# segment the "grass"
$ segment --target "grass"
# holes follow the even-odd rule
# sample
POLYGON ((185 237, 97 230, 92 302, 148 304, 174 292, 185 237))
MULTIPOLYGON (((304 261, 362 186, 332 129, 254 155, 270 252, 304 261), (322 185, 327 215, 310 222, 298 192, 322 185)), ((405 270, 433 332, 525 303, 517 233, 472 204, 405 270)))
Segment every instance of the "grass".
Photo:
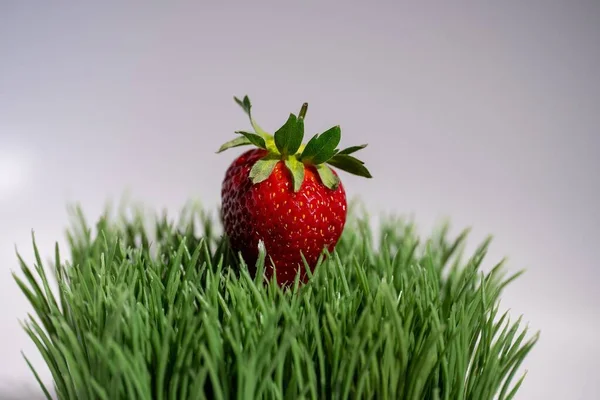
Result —
MULTIPOLYGON (((57 245, 54 260, 45 267, 34 240, 35 263, 29 267, 19 255, 22 276, 13 276, 35 311, 23 324, 53 376, 52 389, 37 380, 48 399, 54 391, 59 399, 339 399, 358 398, 403 399, 512 399, 526 376, 517 374, 524 359, 537 340, 537 333, 529 337, 521 322, 498 310, 502 289, 519 275, 506 276, 502 262, 485 274, 481 268, 490 240, 486 240, 468 259, 462 256, 468 231, 450 239, 446 225, 426 239, 420 239, 413 224, 396 217, 385 218, 378 235, 374 235, 367 214, 353 209, 336 251, 323 259, 309 283, 283 291, 273 281, 265 284, 259 278, 253 279, 219 234, 219 223, 201 208, 189 206, 176 221, 164 215, 152 217, 134 207, 128 213, 103 215, 93 227, 88 224, 79 208, 68 232, 68 257, 64 258, 57 245)), ((263 252, 258 268, 263 269, 263 252)), ((36 368, 27 361, 37 378, 36 368)))

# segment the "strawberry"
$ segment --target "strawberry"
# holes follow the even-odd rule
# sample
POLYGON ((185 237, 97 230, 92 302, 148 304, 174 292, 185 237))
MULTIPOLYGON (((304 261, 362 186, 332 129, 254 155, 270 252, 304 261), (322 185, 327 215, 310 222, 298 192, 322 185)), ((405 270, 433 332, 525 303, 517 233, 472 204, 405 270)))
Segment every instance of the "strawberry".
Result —
POLYGON ((341 150, 337 149, 341 136, 340 126, 335 126, 320 134, 315 135, 303 145, 304 126, 307 104, 303 105, 298 115, 291 114, 285 123, 272 135, 263 130, 252 117, 250 100, 246 95, 243 100, 234 98, 249 117, 254 132, 237 131, 238 137, 222 145, 218 153, 234 147, 252 145, 256 148, 248 150, 235 159, 226 171, 222 186, 221 219, 232 249, 240 253, 253 275, 259 251, 259 241, 263 243, 266 251, 265 274, 267 279, 271 279, 275 270, 275 278, 280 285, 287 286, 293 283, 299 271, 301 282, 305 282, 307 277, 303 261, 313 271, 325 249, 331 253, 341 236, 347 217, 347 202, 344 188, 337 173, 329 165, 356 175, 371 178, 371 174, 361 161, 350 155, 367 145, 354 146, 341 150))

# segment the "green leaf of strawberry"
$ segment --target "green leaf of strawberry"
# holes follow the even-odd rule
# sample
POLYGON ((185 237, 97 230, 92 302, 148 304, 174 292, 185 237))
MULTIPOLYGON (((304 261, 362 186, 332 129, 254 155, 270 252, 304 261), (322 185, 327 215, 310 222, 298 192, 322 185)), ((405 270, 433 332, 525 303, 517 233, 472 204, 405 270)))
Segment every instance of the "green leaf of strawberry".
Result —
POLYGON ((253 183, 256 184, 268 179, 276 165, 280 160, 280 159, 269 155, 261 159, 256 162, 251 169, 249 176, 253 183))
POLYGON ((304 162, 317 165, 325 162, 331 158, 335 154, 335 150, 341 139, 341 130, 339 126, 335 126, 324 132, 320 135, 313 136, 304 149, 301 156, 301 160, 304 162))
POLYGON ((304 123, 302 118, 297 118, 294 114, 290 114, 289 118, 284 125, 275 132, 274 137, 277 148, 283 156, 294 155, 301 146, 304 135, 304 123))
POLYGON ((326 162, 329 164, 340 169, 355 175, 361 176, 362 177, 371 178, 372 176, 366 167, 365 167, 363 162, 352 156, 344 154, 337 154, 326 162))
POLYGON ((250 100, 248 96, 244 96, 243 101, 236 97, 234 97, 235 102, 243 109, 248 116, 255 132, 262 136, 268 136, 267 132, 263 130, 253 118, 251 112, 252 105, 250 100))
POLYGON ((349 147, 338 152, 337 154, 344 154, 348 155, 365 148, 367 147, 367 144, 361 144, 363 145, 353 146, 349 147))
POLYGON ((299 191, 303 182, 305 173, 305 168, 304 164, 299 161, 296 157, 289 157, 285 162, 285 164, 292 176, 293 184, 293 188, 294 192, 299 191))
POLYGON ((220 153, 228 149, 241 146, 253 144, 245 137, 239 137, 223 144, 216 153, 220 153))
POLYGON ((256 134, 243 131, 237 131, 235 132, 242 135, 252 144, 253 144, 258 147, 264 149, 266 149, 266 144, 264 138, 256 134))
POLYGON ((339 179, 326 164, 321 164, 316 166, 317 171, 322 182, 328 189, 335 190, 339 185, 340 181, 339 179))

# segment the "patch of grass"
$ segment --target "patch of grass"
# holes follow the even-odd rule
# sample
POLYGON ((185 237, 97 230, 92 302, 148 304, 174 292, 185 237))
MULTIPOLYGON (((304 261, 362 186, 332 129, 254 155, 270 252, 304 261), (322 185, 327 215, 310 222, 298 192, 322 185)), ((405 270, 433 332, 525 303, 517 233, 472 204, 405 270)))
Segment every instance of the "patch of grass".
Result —
MULTIPOLYGON (((501 263, 486 274, 480 268, 490 241, 485 241, 469 259, 461 257, 467 233, 449 240, 447 226, 425 240, 420 240, 413 225, 398 218, 386 218, 375 240, 366 214, 353 211, 335 252, 323 259, 309 283, 283 291, 273 282, 262 284, 260 277, 253 279, 219 234, 219 225, 199 208, 188 206, 176 222, 163 215, 150 218, 135 207, 128 216, 107 213, 93 226, 88 225, 79 209, 69 232, 68 262, 56 247, 55 260, 45 268, 34 240, 35 262, 31 268, 20 257, 22 277, 13 276, 36 312, 23 323, 52 373, 54 390, 60 399, 336 399, 359 398, 403 399, 511 399, 525 378, 515 374, 538 338, 536 334, 529 338, 519 319, 513 322, 498 310, 501 291, 519 274, 506 277, 501 263)), ((41 387, 50 399, 50 391, 38 378, 41 387)), ((264 268, 263 253, 257 269, 264 268)))

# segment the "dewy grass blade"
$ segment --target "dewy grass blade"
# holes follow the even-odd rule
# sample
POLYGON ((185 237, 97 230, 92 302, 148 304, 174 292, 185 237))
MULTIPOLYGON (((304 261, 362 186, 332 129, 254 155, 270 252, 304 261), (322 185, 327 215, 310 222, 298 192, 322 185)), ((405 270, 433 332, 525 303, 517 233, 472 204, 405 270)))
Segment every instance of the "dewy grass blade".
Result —
MULTIPOLYGON (((337 249, 322 258, 315 272, 308 271, 308 283, 299 283, 287 291, 250 273, 245 263, 234 259, 225 238, 218 237, 216 221, 200 208, 187 206, 176 221, 163 214, 154 216, 136 207, 115 217, 105 213, 92 230, 80 209, 75 209, 73 225, 68 234, 68 252, 55 247, 52 267, 42 264, 42 251, 34 244, 35 263, 30 268, 18 254, 19 273, 13 274, 16 284, 35 311, 23 325, 50 372, 58 399, 97 398, 101 399, 250 398, 318 398, 383 397, 403 399, 511 399, 520 387, 525 375, 516 378, 520 367, 538 339, 522 328, 521 318, 511 323, 509 314, 500 311, 499 302, 503 289, 521 273, 504 277, 506 266, 501 262, 485 275, 480 269, 490 243, 488 238, 465 262, 461 256, 468 231, 450 239, 446 225, 430 238, 419 238, 413 225, 395 217, 383 218, 378 235, 373 234, 367 213, 353 207, 337 249), (52 281, 45 269, 52 268, 52 281)), ((48 397, 50 382, 41 382, 33 365, 29 365, 42 393, 48 397)), ((256 269, 263 272, 270 259, 262 248, 256 269)))

